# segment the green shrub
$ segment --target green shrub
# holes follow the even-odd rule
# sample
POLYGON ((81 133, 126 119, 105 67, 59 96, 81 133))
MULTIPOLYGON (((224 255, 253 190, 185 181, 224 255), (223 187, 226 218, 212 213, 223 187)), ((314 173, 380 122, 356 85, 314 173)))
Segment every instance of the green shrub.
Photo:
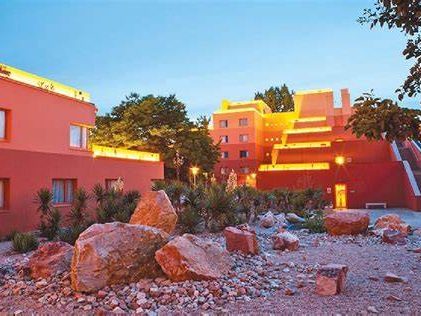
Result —
POLYGON ((97 202, 97 206, 96 210, 98 222, 103 223, 117 221, 128 223, 136 207, 137 203, 140 198, 139 192, 135 191, 129 191, 125 193, 121 191, 112 190, 104 190, 101 185, 96 185, 93 190, 95 198, 97 202))
POLYGON ((3 240, 8 241, 12 241, 14 237, 18 232, 17 230, 13 230, 3 238, 3 240))
POLYGON ((303 223, 303 227, 307 228, 312 233, 322 233, 326 232, 326 229, 324 223, 324 218, 323 211, 317 211, 312 214, 313 215, 308 214, 305 218, 305 222, 303 223))
POLYGON ((20 253, 25 253, 34 250, 38 247, 38 243, 37 239, 33 234, 29 233, 16 233, 13 238, 12 241, 12 245, 14 250, 20 253))
POLYGON ((69 227, 61 229, 59 233, 59 239, 72 245, 74 245, 79 236, 86 228, 87 227, 79 226, 71 226, 73 227, 69 227))

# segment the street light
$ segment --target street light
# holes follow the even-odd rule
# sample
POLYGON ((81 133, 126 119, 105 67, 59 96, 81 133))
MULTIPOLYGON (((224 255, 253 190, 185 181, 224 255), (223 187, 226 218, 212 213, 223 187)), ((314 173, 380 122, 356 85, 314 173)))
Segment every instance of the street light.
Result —
POLYGON ((191 167, 190 169, 193 176, 193 182, 195 188, 196 186, 196 177, 200 169, 199 167, 195 166, 191 167))

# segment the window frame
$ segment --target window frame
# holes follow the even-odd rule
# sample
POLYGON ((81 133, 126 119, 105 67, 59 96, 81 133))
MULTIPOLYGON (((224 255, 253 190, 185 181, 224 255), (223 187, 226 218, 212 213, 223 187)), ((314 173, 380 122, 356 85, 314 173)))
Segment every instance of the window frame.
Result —
POLYGON ((239 158, 241 159, 245 159, 249 158, 249 151, 247 150, 240 150, 239 153, 239 158), (242 153, 246 153, 244 157, 243 158, 242 153))
POLYGON ((74 200, 74 194, 77 188, 77 179, 71 178, 53 178, 52 181, 52 189, 53 199, 52 204, 55 206, 67 206, 72 204, 74 200), (54 182, 56 181, 62 181, 63 183, 63 201, 54 202, 54 182), (72 183, 72 197, 71 201, 67 200, 69 190, 68 187, 68 182, 71 181, 72 183))
POLYGON ((105 189, 106 191, 110 191, 112 187, 112 184, 110 183, 118 181, 118 178, 106 178, 105 181, 105 189))
POLYGON ((228 120, 226 119, 224 120, 219 120, 219 127, 222 128, 228 128, 229 126, 228 120), (224 122, 225 122, 225 124, 221 124, 224 122), (224 125, 226 126, 223 126, 224 125))
POLYGON ((239 118, 239 125, 240 127, 244 127, 248 126, 248 118, 246 117, 244 118, 239 118), (245 121, 245 124, 241 123, 245 121))
POLYGON ((10 125, 11 127, 10 118, 11 114, 9 109, 1 108, 0 106, 0 112, 3 112, 4 114, 4 137, 0 137, 0 142, 5 142, 10 140, 10 136, 11 132, 10 125))
POLYGON ((229 136, 227 135, 222 135, 220 136, 221 144, 225 144, 229 143, 229 136), (226 139, 226 141, 223 141, 223 139, 226 139))
POLYGON ((221 159, 228 159, 229 157, 229 152, 227 151, 222 151, 221 154, 221 159))
POLYGON ((82 150, 88 150, 89 146, 89 128, 85 125, 74 123, 70 123, 69 130, 69 146, 71 149, 82 150), (80 134, 78 142, 79 144, 78 146, 74 146, 72 143, 72 128, 75 127, 79 128, 80 134))
POLYGON ((239 137, 239 142, 244 143, 248 143, 249 141, 249 134, 240 134, 239 137), (242 139, 245 137, 246 137, 246 140, 242 139))
POLYGON ((0 211, 4 211, 10 209, 10 179, 8 178, 0 178, 0 182, 4 183, 3 184, 3 205, 0 205, 0 211))

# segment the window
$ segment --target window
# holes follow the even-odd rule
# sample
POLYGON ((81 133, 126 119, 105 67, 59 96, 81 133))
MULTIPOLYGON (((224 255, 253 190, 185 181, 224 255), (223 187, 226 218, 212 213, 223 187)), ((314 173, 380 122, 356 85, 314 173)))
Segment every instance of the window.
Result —
POLYGON ((250 172, 250 171, 249 167, 240 167, 240 173, 245 174, 251 173, 250 172))
POLYGON ((219 127, 222 128, 227 128, 228 126, 228 120, 220 120, 219 123, 219 127))
POLYGON ((241 150, 240 153, 240 158, 248 158, 249 154, 250 153, 246 150, 241 150))
POLYGON ((0 140, 5 139, 6 139, 7 134, 6 136, 7 127, 6 124, 7 114, 5 110, 0 109, 0 140))
POLYGON ((223 151, 222 153, 221 151, 221 158, 225 159, 229 158, 229 153, 227 151, 223 151))
POLYGON ((220 140, 221 138, 221 143, 228 143, 228 136, 226 135, 222 136, 221 137, 220 140))
POLYGON ((105 182, 105 187, 107 191, 108 191, 114 188, 118 180, 119 179, 106 179, 105 182))
POLYGON ((69 204, 73 202, 73 198, 74 192, 76 188, 76 180, 74 179, 53 179, 53 204, 69 204))
POLYGON ((239 141, 242 142, 248 142, 248 134, 240 134, 239 137, 239 141))
POLYGON ((88 137, 88 129, 85 127, 77 125, 70 125, 70 146, 76 148, 87 149, 88 137))
POLYGON ((239 126, 248 126, 248 119, 246 118, 240 118, 239 121, 239 126))
POLYGON ((9 180, 7 179, 0 179, 0 210, 5 209, 8 207, 8 198, 9 180))

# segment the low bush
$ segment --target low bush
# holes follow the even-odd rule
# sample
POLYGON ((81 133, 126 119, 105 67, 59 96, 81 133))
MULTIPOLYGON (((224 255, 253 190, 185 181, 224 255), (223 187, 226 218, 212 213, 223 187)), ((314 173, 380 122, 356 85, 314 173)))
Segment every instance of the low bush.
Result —
POLYGON ((70 244, 73 245, 74 245, 79 236, 86 228, 87 227, 79 226, 72 226, 70 227, 64 228, 60 230, 59 234, 59 238, 60 240, 70 244))
POLYGON ((38 245, 38 243, 37 239, 33 234, 29 233, 16 233, 13 238, 12 241, 12 245, 14 250, 20 253, 24 253, 37 249, 38 245))
POLYGON ((135 191, 129 191, 125 193, 122 191, 118 191, 113 189, 109 190, 105 190, 99 185, 94 186, 94 195, 97 202, 97 206, 96 211, 97 215, 97 219, 99 223, 104 223, 116 221, 127 223, 130 219, 136 207, 137 203, 140 198, 139 192, 135 191))
POLYGON ((324 218, 323 211, 315 211, 312 215, 309 214, 305 216, 305 222, 303 223, 303 227, 307 228, 312 233, 322 233, 326 232, 326 229, 324 223, 324 218))

